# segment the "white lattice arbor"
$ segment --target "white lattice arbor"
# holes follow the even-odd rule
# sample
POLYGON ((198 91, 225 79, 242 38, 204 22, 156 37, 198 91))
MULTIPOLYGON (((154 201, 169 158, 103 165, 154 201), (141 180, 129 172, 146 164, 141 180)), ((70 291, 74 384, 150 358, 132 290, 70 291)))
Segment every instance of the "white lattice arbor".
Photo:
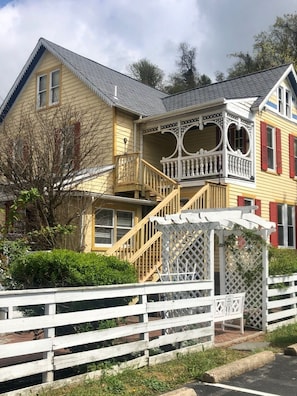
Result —
POLYGON ((162 232, 162 268, 161 281, 206 280, 212 281, 214 291, 214 236, 217 235, 219 243, 220 293, 227 294, 244 292, 246 297, 245 302, 245 308, 248 313, 249 325, 256 328, 264 328, 265 317, 265 308, 263 300, 263 292, 268 274, 268 252, 266 242, 270 233, 275 230, 275 223, 269 222, 254 214, 255 207, 243 207, 189 211, 163 217, 153 217, 150 221, 156 221, 158 229, 162 232))

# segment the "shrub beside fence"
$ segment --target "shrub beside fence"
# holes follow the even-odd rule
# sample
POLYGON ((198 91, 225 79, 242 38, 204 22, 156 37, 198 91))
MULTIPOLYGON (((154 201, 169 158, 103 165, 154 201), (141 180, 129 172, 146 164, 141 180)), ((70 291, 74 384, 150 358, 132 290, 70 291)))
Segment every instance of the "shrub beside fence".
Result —
POLYGON ((79 373, 87 372, 90 368, 99 370, 112 362, 119 366, 139 367, 171 359, 179 353, 211 346, 214 340, 213 309, 213 286, 211 281, 194 281, 192 282, 154 283, 75 288, 21 290, 0 292, 0 306, 8 312, 8 318, 0 321, 0 334, 19 332, 32 332, 32 339, 28 341, 0 345, 0 382, 8 388, 13 380, 38 374, 36 383, 51 382, 64 376, 74 376, 79 373), (94 304, 89 304, 91 309, 77 311, 78 302, 91 302, 98 302, 99 309, 94 309, 94 304), (15 317, 16 309, 22 310, 26 306, 26 316, 15 317), (102 308, 101 300, 109 299, 108 307, 102 308), (183 293, 184 299, 174 299, 175 293, 183 293), (121 301, 133 300, 133 303, 122 305, 116 305, 121 301), (89 325, 99 321, 99 331, 89 325), (27 309, 38 306, 42 310, 27 309), (23 355, 27 355, 26 361, 22 361, 23 355), (36 313, 43 311, 43 316, 36 313), (30 311, 34 316, 28 316, 30 311))

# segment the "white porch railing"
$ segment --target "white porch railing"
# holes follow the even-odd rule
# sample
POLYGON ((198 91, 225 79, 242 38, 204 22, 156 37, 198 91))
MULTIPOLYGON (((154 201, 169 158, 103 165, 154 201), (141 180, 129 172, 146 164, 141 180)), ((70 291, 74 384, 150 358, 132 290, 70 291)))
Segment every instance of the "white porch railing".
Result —
MULTIPOLYGON (((154 283, 94 287, 5 291, 0 292, 0 306, 6 309, 10 316, 8 319, 0 320, 0 336, 5 340, 5 333, 26 332, 31 334, 31 339, 27 341, 0 344, 0 388, 6 390, 7 382, 13 380, 13 387, 22 386, 18 379, 35 375, 35 384, 39 385, 43 382, 51 383, 55 378, 57 371, 85 365, 89 363, 120 359, 124 363, 118 364, 116 368, 139 367, 173 359, 178 354, 201 349, 213 345, 214 338, 213 305, 213 285, 211 281, 194 281, 190 282, 154 283), (43 306, 44 314, 40 316, 12 317, 15 307, 34 306, 43 306), (78 326, 89 322, 96 322, 102 325, 100 330, 79 332, 65 331, 70 326, 78 326), (85 301, 92 301, 98 303, 98 309, 78 310, 72 305, 70 310, 65 311, 65 305, 85 301), (119 300, 126 297, 138 303, 119 305, 119 300), (186 293, 187 298, 177 300, 173 298, 175 293, 186 293), (113 301, 108 308, 100 308, 100 301, 107 301, 113 301), (179 313, 169 318, 165 316, 164 312, 172 311, 179 313), (40 339, 33 339, 33 333, 44 334, 40 339), (115 327, 106 328, 107 321, 113 321, 115 327), (169 346, 169 353, 161 349, 165 345, 169 346), (205 297, 194 297, 200 293, 205 297), (64 313, 59 313, 61 306, 64 313), (62 336, 60 329, 65 329, 62 336)), ((85 378, 100 377, 101 371, 85 374, 85 378)))
POLYGON ((268 286, 266 300, 267 310, 266 314, 267 330, 271 331, 280 326, 297 322, 297 272, 296 274, 285 276, 272 276, 268 277, 268 286))
POLYGON ((249 158, 245 157, 240 154, 228 152, 227 155, 227 169, 224 171, 223 160, 223 151, 208 152, 203 150, 201 150, 193 155, 176 158, 162 159, 161 163, 163 167, 163 172, 169 177, 176 180, 184 180, 220 176, 222 177, 233 176, 247 180, 250 180, 253 175, 252 160, 249 158))
POLYGON ((227 174, 233 176, 241 178, 241 179, 250 180, 253 175, 252 162, 250 158, 242 156, 242 154, 228 153, 228 167, 227 174))

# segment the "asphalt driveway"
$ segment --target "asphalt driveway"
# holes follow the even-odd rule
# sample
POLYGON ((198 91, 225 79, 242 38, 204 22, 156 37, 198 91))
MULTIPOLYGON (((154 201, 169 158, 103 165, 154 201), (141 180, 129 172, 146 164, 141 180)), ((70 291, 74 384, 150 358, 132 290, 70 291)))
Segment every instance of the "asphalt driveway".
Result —
POLYGON ((233 378, 223 383, 212 384, 198 383, 192 384, 191 388, 193 388, 199 396, 203 395, 226 396, 252 395, 269 396, 297 396, 297 357, 278 354, 273 362, 269 363, 262 367, 233 378))

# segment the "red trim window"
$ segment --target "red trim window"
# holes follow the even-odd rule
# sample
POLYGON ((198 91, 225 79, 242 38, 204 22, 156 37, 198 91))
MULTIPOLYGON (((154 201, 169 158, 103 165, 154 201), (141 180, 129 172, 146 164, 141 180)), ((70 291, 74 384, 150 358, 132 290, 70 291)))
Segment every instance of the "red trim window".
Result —
POLYGON ((237 202, 238 206, 257 206, 257 209, 255 210, 255 214, 259 216, 261 216, 261 200, 257 199, 249 198, 242 196, 238 196, 237 198, 237 202))
POLYGON ((292 205, 270 202, 270 220, 276 223, 276 232, 271 234, 271 244, 276 247, 278 246, 282 247, 291 248, 295 248, 296 244, 296 217, 295 215, 296 211, 296 207, 292 205))
POLYGON ((282 172, 282 162, 281 139, 281 131, 279 128, 275 128, 269 125, 262 121, 260 126, 261 138, 261 169, 265 171, 270 170, 276 171, 280 175, 282 172))

